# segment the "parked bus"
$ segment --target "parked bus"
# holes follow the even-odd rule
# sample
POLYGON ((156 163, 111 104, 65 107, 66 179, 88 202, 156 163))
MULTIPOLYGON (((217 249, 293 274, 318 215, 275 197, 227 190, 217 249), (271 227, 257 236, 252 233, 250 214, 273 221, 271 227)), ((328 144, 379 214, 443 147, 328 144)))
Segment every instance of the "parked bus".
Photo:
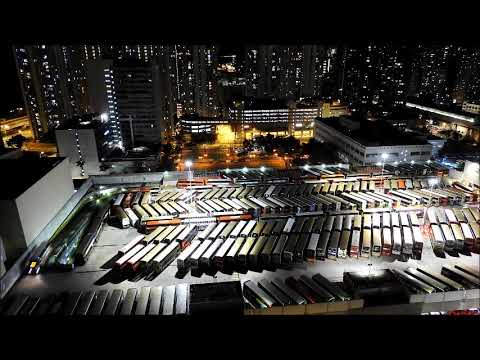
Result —
POLYGON ((356 229, 354 228, 352 232, 349 254, 350 257, 358 257, 360 246, 360 240, 361 232, 360 228, 356 229))
POLYGON ((340 231, 335 231, 335 230, 330 233, 330 235, 328 245, 328 249, 327 258, 329 259, 336 260, 337 258, 337 253, 340 237, 340 231))
POLYGON ((362 231, 362 242, 361 257, 368 257, 370 256, 371 248, 371 243, 372 237, 371 228, 365 227, 365 225, 362 231))
POLYGON ((400 220, 401 226, 403 226, 410 227, 410 223, 408 218, 408 214, 406 212, 402 211, 400 212, 399 213, 400 220))
POLYGON ((451 250, 455 249, 456 242, 452 231, 449 225, 445 224, 441 224, 440 227, 442 232, 445 239, 445 249, 447 250, 451 250))
POLYGON ((347 254, 348 246, 350 238, 350 233, 351 233, 350 229, 346 229, 342 230, 338 248, 338 257, 341 258, 346 258, 347 254))
POLYGON ((395 227, 392 228, 393 240, 392 255, 401 255, 402 247, 402 239, 401 232, 400 228, 395 226, 395 227))
POLYGON ((433 247, 436 248, 443 249, 445 245, 445 239, 442 231, 439 225, 433 224, 431 227, 433 239, 433 247))
POLYGON ((421 231, 419 227, 418 226, 414 226, 410 229, 412 229, 413 237, 413 255, 414 259, 419 260, 421 260, 421 257, 423 249, 423 236, 421 231))
POLYGON ((464 239, 464 244, 466 248, 470 251, 472 251, 474 247, 475 239, 475 238, 469 224, 467 223, 463 223, 463 222, 460 224, 464 239))
POLYGON ((451 223, 450 225, 453 232, 454 237, 456 242, 456 249, 458 250, 462 250, 464 247, 464 241, 465 241, 462 230, 461 226, 457 223, 451 223))
POLYGON ((363 228, 370 229, 372 228, 372 215, 368 214, 364 214, 363 217, 363 228))
POLYGON ((377 256, 377 257, 381 256, 382 252, 382 246, 381 231, 379 227, 374 227, 372 231, 372 244, 373 242, 372 251, 372 256, 377 256))
POLYGON ((383 244, 382 249, 381 256, 390 256, 392 253, 392 244, 391 229, 388 227, 383 227, 382 230, 382 236, 383 244))
POLYGON ((391 217, 390 212, 384 212, 382 215, 382 227, 385 228, 390 228, 391 224, 391 220, 390 222, 391 217))
POLYGON ((380 229, 381 224, 380 226, 381 220, 380 222, 381 217, 379 213, 373 213, 372 216, 372 227, 380 229))
POLYGON ((119 206, 114 206, 111 210, 111 211, 110 215, 114 222, 121 228, 128 228, 130 225, 130 220, 129 218, 123 209, 119 206))
POLYGON ((403 254, 411 256, 413 252, 413 240, 411 228, 407 226, 402 226, 403 235, 402 254, 403 254))

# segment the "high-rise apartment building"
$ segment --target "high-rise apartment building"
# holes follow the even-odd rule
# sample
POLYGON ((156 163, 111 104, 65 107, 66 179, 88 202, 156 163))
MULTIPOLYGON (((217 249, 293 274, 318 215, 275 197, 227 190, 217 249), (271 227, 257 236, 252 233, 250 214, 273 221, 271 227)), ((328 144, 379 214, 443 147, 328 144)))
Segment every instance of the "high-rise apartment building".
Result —
POLYGON ((373 108, 386 114, 396 106, 403 104, 406 99, 409 75, 408 71, 409 65, 408 49, 404 46, 387 44, 368 44, 363 46, 343 47, 341 53, 341 71, 339 91, 344 102, 354 111, 364 112, 373 108))
POLYGON ((203 45, 172 45, 169 50, 173 55, 169 56, 171 63, 175 63, 174 72, 176 80, 174 86, 175 98, 181 109, 180 114, 191 114, 196 113, 201 116, 210 117, 219 115, 217 80, 218 52, 217 46, 203 45))
MULTIPOLYGON (((245 71, 246 83, 245 96, 257 98, 296 99, 303 97, 317 97, 322 95, 323 86, 333 74, 336 52, 335 48, 327 48, 317 45, 290 46, 268 45, 246 47, 246 67, 245 71)), ((326 94, 332 91, 328 88, 326 94)))
POLYGON ((420 70, 420 80, 418 96, 421 101, 430 103, 441 106, 450 104, 452 101, 452 90, 449 78, 449 64, 455 52, 455 48, 449 45, 445 46, 436 46, 422 47, 419 54, 420 70))
POLYGON ((463 47, 459 47, 456 49, 455 74, 455 83, 452 96, 455 103, 463 103, 463 101, 480 103, 480 49, 468 49, 463 47))
POLYGON ((81 46, 62 46, 29 45, 25 46, 16 46, 14 49, 21 89, 23 94, 27 113, 32 120, 33 135, 38 138, 59 126, 65 119, 75 114, 81 114, 87 111, 85 82, 85 78, 81 64, 80 57, 81 46))

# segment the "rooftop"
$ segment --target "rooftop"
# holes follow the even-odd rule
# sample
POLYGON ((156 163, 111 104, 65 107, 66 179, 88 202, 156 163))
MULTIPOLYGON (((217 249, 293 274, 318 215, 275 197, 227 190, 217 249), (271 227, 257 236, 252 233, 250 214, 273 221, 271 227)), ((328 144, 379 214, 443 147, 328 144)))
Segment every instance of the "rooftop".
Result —
POLYGON ((36 158, 23 157, 16 159, 0 159, 0 167, 3 175, 1 181, 2 185, 0 188, 0 200, 9 200, 17 198, 65 159, 61 157, 48 158, 36 158))
MULTIPOLYGON (((240 98, 232 101, 231 107, 240 109, 251 110, 257 110, 280 109, 287 109, 291 102, 285 99, 266 98, 262 99, 244 98, 240 98)), ((292 104, 296 104, 296 108, 318 108, 319 106, 318 102, 314 100, 305 98, 300 101, 294 102, 292 100, 292 104)))
POLYGON ((319 121, 349 137, 365 146, 387 146, 410 145, 423 145, 428 144, 427 142, 407 133, 399 131, 385 121, 369 121, 362 119, 358 119, 351 117, 334 117, 330 118, 317 118, 316 121, 319 121), (345 125, 345 121, 354 125, 351 129, 345 125))
POLYGON ((64 123, 59 126, 56 130, 61 130, 82 129, 95 129, 101 127, 104 123, 100 120, 101 118, 99 114, 95 113, 91 113, 83 115, 79 116, 76 116, 66 120, 64 123))

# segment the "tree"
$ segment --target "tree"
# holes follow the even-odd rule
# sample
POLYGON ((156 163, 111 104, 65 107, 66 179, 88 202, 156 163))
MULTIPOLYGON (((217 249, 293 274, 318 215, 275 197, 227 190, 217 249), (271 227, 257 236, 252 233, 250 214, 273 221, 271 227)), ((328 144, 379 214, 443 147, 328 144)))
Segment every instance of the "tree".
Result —
POLYGON ((81 168, 82 176, 84 173, 84 168, 85 162, 82 158, 82 160, 80 160, 76 162, 76 166, 80 167, 81 168))
POLYGON ((7 143, 9 146, 21 149, 24 143, 27 139, 27 138, 20 134, 13 136, 12 138, 7 141, 7 143))
POLYGON ((163 149, 162 149, 165 155, 167 156, 171 154, 173 150, 173 145, 170 143, 168 143, 163 145, 163 149))

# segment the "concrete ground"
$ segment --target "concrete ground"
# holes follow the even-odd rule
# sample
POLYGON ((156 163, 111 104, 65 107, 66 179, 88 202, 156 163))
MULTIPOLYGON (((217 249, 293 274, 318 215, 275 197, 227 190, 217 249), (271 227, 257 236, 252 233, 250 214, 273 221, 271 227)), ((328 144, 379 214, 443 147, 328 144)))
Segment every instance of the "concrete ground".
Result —
POLYGON ((351 271, 368 271, 370 262, 372 270, 388 268, 395 269, 404 269, 408 267, 426 266, 439 273, 443 264, 464 264, 479 269, 480 265, 479 255, 466 256, 460 254, 458 258, 447 255, 443 258, 436 257, 433 253, 429 239, 425 240, 421 262, 411 259, 407 262, 402 262, 391 257, 348 259, 328 260, 299 264, 287 270, 281 269, 260 272, 250 271, 243 273, 226 274, 219 272, 212 274, 193 274, 189 272, 185 275, 178 274, 176 260, 154 279, 150 281, 143 279, 136 281, 125 279, 116 279, 111 277, 111 266, 119 249, 139 234, 135 228, 119 229, 106 225, 93 249, 86 265, 76 268, 73 272, 60 273, 48 272, 33 276, 26 275, 19 280, 11 292, 38 296, 65 291, 82 290, 119 289, 137 288, 145 286, 165 286, 182 283, 187 283, 191 284, 239 280, 243 282, 249 280, 257 281, 266 278, 278 277, 283 279, 289 276, 297 277, 304 274, 311 274, 320 273, 332 281, 338 282, 342 281, 343 273, 351 271))

